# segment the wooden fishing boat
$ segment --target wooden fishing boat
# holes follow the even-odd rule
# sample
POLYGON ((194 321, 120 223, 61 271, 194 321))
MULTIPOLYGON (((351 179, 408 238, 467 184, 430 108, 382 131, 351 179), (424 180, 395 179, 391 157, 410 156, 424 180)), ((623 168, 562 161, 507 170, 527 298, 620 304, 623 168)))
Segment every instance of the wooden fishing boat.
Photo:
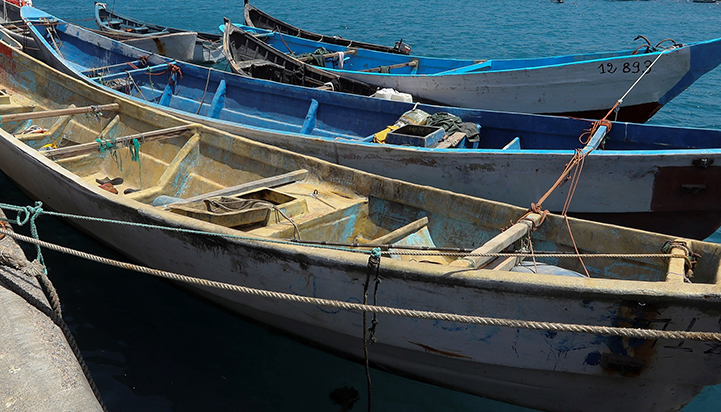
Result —
POLYGON ((193 31, 177 29, 145 22, 129 17, 117 14, 112 10, 108 10, 106 4, 95 1, 95 20, 98 27, 104 34, 139 48, 180 60, 198 63, 207 63, 212 64, 222 60, 223 56, 221 48, 221 34, 201 33, 193 31))
POLYGON ((438 385, 543 410, 603 412, 624 409, 642 412, 678 410, 707 385, 721 383, 719 308, 721 304, 721 245, 689 240, 552 215, 543 216, 520 208, 365 173, 293 153, 179 119, 72 79, 12 48, 0 44, 0 87, 9 93, 10 101, 1 105, 0 168, 23 189, 57 212, 102 219, 68 219, 96 238, 146 266, 205 280, 189 287, 236 312, 345 356, 362 360, 367 346, 370 364, 438 385), (380 310, 385 305, 384 314, 357 313, 353 309, 380 310), (373 325, 372 336, 364 333, 364 319, 373 325), (505 250, 511 253, 493 260, 493 253, 505 250), (586 254, 582 265, 574 251, 586 254), (352 306, 358 302, 373 302, 373 306, 352 306), (219 289, 207 281, 227 283, 219 289), (398 312, 397 307, 425 312, 398 312), (132 224, 112 224, 106 220, 118 220, 132 224))
POLYGON ((11 38, 21 46, 25 52, 38 58, 37 47, 33 38, 29 33, 22 20, 19 8, 23 5, 31 5, 31 1, 22 1, 2 0, 2 8, 0 11, 0 32, 5 37, 11 38))
MULTIPOLYGON (((585 120, 412 104, 280 84, 166 59, 113 41, 73 25, 54 20, 48 25, 52 17, 36 9, 24 8, 25 17, 51 65, 94 86, 180 117, 340 164, 400 179, 490 199, 524 206, 537 201, 556 180, 576 149, 583 148, 578 138, 592 124, 585 120), (475 139, 472 131, 457 141, 437 127, 428 129, 421 128, 393 133, 385 144, 374 143, 375 134, 398 122, 407 113, 412 117, 421 110, 428 114, 449 113, 481 129, 475 139)), ((604 149, 591 152, 584 163, 583 176, 576 187, 569 211, 572 215, 682 236, 702 239, 712 234, 721 224, 720 180, 721 150, 721 131, 618 123, 613 123, 606 137, 604 149)), ((557 190, 543 203, 550 211, 564 211, 571 184, 557 190)))
POLYGON ((281 53, 239 28, 231 24, 230 20, 226 18, 222 44, 223 52, 232 71, 239 74, 272 81, 307 87, 317 87, 329 90, 369 96, 376 92, 377 88, 369 85, 337 74, 324 71, 293 57, 281 53))
POLYGON ((721 64, 721 39, 686 44, 664 41, 654 46, 647 42, 633 50, 525 59, 451 59, 387 53, 307 39, 288 34, 281 30, 272 31, 239 24, 244 30, 254 32, 268 44, 283 53, 301 54, 312 53, 322 47, 330 54, 345 53, 343 60, 331 57, 326 60, 324 70, 334 72, 382 88, 390 88, 411 94, 417 99, 437 102, 444 105, 482 109, 568 116, 597 119, 602 118, 622 96, 623 102, 613 120, 644 123, 662 107, 682 92, 700 77, 721 64), (652 69, 636 84, 644 72, 653 65, 652 69))
POLYGON ((244 0, 244 16, 245 24, 249 26, 267 30, 274 31, 315 41, 338 45, 344 47, 361 48, 388 53, 401 54, 409 54, 412 48, 401 39, 392 47, 363 42, 354 40, 346 39, 336 35, 327 35, 319 34, 300 29, 265 13, 249 3, 249 0, 244 0))

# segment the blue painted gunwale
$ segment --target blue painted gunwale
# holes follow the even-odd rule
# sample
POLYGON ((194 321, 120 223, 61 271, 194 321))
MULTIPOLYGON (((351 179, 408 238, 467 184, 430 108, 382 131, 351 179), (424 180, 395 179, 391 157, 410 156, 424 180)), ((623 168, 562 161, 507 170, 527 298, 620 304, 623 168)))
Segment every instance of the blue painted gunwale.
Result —
MULTIPOLYGON (((635 50, 627 50, 523 59, 491 59, 483 60, 427 57, 428 56, 394 54, 365 49, 358 49, 357 53, 344 59, 343 69, 339 69, 332 59, 326 59, 328 71, 348 72, 406 63, 416 59, 419 63, 417 68, 407 66, 393 69, 393 73, 372 73, 379 76, 398 76, 403 77, 419 75, 433 76, 460 75, 476 72, 501 72, 521 69, 528 70, 592 62, 602 63, 632 56, 635 50)), ((285 53, 311 53, 321 47, 325 47, 330 53, 347 51, 346 47, 314 41, 276 32, 235 23, 234 25, 246 31, 261 35, 262 39, 270 45, 285 53)), ((692 71, 707 71, 712 60, 706 55, 697 54, 692 59, 692 71)), ((686 44, 693 51, 695 46, 701 46, 721 42, 721 38, 686 44)), ((663 50, 641 53, 655 59, 663 50)), ((221 25, 219 29, 223 31, 225 26, 221 25)), ((715 63, 711 68, 719 64, 715 63)))
MULTIPOLYGON (((468 194, 521 205, 536 201, 555 180, 576 149, 583 148, 578 137, 592 124, 588 120, 417 104, 427 113, 448 112, 481 125, 480 144, 462 142, 460 148, 440 149, 375 144, 370 140, 372 134, 395 122, 403 113, 414 108, 414 104, 304 88, 256 79, 181 62, 154 55, 148 57, 148 68, 133 69, 127 62, 138 62, 146 52, 103 37, 79 27, 60 22, 56 27, 64 60, 47 41, 45 25, 32 23, 53 17, 35 9, 24 9, 23 13, 37 39, 49 53, 45 59, 57 68, 103 89, 126 95, 107 86, 112 80, 133 78, 132 97, 137 101, 193 121, 344 165, 468 194), (224 105, 217 118, 209 118, 212 102, 218 100, 215 93, 221 82, 225 83, 224 105), (307 133, 300 133, 307 113, 314 100, 318 104, 315 127, 307 133), (180 67, 182 75, 173 86, 169 86, 169 64, 180 67), (521 137, 521 150, 501 150, 516 137, 521 137), (172 92, 168 107, 157 104, 166 88, 172 92), (102 76, 94 76, 91 69, 105 66, 102 76)), ((571 213, 600 213, 596 218, 627 213, 655 214, 651 204, 634 203, 634 198, 641 198, 640 189, 650 200, 653 181, 640 188, 636 176, 653 175, 658 167, 691 167, 692 161, 703 157, 721 165, 721 130, 656 126, 614 122, 602 150, 593 151, 587 160, 585 173, 595 173, 580 183, 571 213)), ((683 236, 701 237, 721 225, 721 207, 706 205, 699 211, 693 202, 678 207, 684 226, 695 229, 681 232, 683 236), (694 212, 698 223, 690 224, 694 212)), ((550 210, 561 210, 566 188, 562 187, 545 202, 550 210)), ((649 230, 666 231, 667 220, 653 218, 649 230)), ((715 196, 717 184, 707 196, 715 196)))
MULTIPOLYGON (((367 140, 373 134, 394 123, 403 113, 416 107, 429 113, 448 112, 481 126, 480 148, 464 141, 462 148, 438 149, 401 147, 405 150, 464 153, 478 151, 496 152, 516 136, 523 134, 523 153, 570 153, 581 146, 577 138, 591 123, 586 120, 507 112, 502 112, 410 103, 337 93, 259 80, 153 55, 148 60, 151 76, 146 68, 132 69, 128 62, 138 63, 140 56, 147 56, 147 52, 101 36, 77 26, 60 23, 55 28, 61 41, 66 72, 80 78, 91 79, 93 84, 112 90, 103 83, 130 75, 141 88, 147 100, 142 100, 137 92, 132 97, 163 109, 201 119, 207 116, 214 93, 222 79, 227 83, 226 102, 219 119, 214 120, 219 123, 239 123, 250 127, 264 128, 333 141, 345 141, 367 146, 380 146, 367 140), (183 77, 172 87, 173 95, 169 107, 162 107, 157 102, 168 84, 168 63, 180 67, 183 77), (319 102, 316 127, 306 135, 299 133, 312 100, 319 102), (199 113, 195 114, 208 83, 207 92, 199 113), (103 76, 92 76, 93 69, 101 67, 103 76)), ((689 149, 709 150, 720 147, 721 131, 615 122, 606 140, 605 150, 593 153, 601 156, 620 149, 625 154, 639 154, 654 149, 666 154, 680 154, 689 149)), ((22 15, 32 23, 44 18, 55 18, 39 10, 25 7, 22 15)), ((46 49, 53 50, 43 24, 31 24, 34 33, 41 37, 46 49)))

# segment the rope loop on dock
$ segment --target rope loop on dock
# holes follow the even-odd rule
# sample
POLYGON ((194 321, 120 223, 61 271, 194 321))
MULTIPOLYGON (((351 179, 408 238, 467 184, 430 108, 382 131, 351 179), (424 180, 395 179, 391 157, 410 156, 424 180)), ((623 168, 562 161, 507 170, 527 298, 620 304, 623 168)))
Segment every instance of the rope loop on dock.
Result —
MULTIPOLYGON (((42 207, 42 202, 36 200, 34 206, 19 206, 0 204, 0 208, 5 209, 13 210, 17 213, 14 222, 19 226, 25 226, 29 221, 31 233, 34 239, 39 240, 39 237, 37 229, 36 220, 39 216, 45 213, 42 207)), ((43 269, 43 274, 47 275, 47 269, 45 266, 41 248, 37 243, 36 246, 37 255, 36 260, 39 262, 43 269)), ((6 222, 13 222, 12 220, 6 219, 0 219, 6 222)), ((4 224, 2 229, 5 229, 4 224)), ((2 233, 7 234, 7 231, 2 233)))

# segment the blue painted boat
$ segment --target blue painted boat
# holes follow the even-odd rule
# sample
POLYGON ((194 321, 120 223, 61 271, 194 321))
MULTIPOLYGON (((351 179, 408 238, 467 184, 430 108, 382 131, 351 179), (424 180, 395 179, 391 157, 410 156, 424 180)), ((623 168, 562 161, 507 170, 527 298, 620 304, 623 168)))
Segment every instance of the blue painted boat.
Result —
POLYGON ((276 21, 263 23, 250 19, 254 14, 246 11, 246 24, 237 26, 247 31, 254 31, 268 44, 281 52, 297 55, 316 52, 321 47, 329 53, 346 53, 342 59, 328 58, 324 64, 325 69, 382 88, 388 88, 411 94, 417 99, 437 102, 444 105, 482 109, 580 117, 598 119, 604 117, 619 99, 624 98, 614 121, 646 122, 662 107, 682 92, 703 75, 721 64, 721 38, 687 45, 665 41, 654 46, 647 42, 633 50, 526 59, 451 59, 378 52, 357 46, 345 46, 293 36, 276 21), (651 70, 636 84, 646 70, 652 66, 651 70))
MULTIPOLYGON (((721 304, 721 244, 679 240, 675 237, 553 215, 526 214, 525 209, 366 173, 294 153, 180 119, 73 79, 0 43, 0 88, 11 93, 10 101, 0 106, 0 169, 24 191, 65 216, 84 231, 153 271, 144 271, 170 279, 236 313, 337 354, 421 381, 550 412, 678 411, 705 387, 721 383, 719 308, 721 304), (170 198, 174 203, 156 204, 160 197, 170 198), (511 219, 517 222, 501 233, 511 219)), ((0 326, 7 324, 8 315, 2 312, 0 326)))
MULTIPOLYGON (((192 121, 351 167, 484 198, 525 206, 538 201, 557 180, 576 151, 585 147, 578 139, 592 124, 587 120, 425 105, 331 92, 254 79, 153 55, 64 22, 36 9, 23 7, 22 13, 44 54, 44 59, 56 68, 103 89, 192 121), (385 144, 373 143, 383 137, 381 132, 404 117, 416 120, 419 110, 431 115, 447 112, 476 127, 477 139, 470 132, 453 147, 446 148, 430 143, 436 132, 391 133, 385 144)), ((587 156, 568 211, 573 215, 687 237, 706 238, 721 224, 721 130, 666 127, 613 122, 602 150, 594 150, 587 156)), ((542 204, 551 211, 562 211, 573 186, 570 182, 556 189, 542 204)), ((448 142, 453 133, 445 133, 443 142, 448 142)))

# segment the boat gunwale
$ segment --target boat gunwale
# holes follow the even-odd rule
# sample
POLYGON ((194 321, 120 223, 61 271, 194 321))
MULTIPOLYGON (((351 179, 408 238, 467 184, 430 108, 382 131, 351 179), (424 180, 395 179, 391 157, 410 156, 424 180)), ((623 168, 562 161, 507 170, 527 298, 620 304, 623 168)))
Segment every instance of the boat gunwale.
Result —
MULTIPOLYGON (((651 281, 603 278, 582 278, 531 274, 483 269, 460 269, 449 266, 408 262, 382 257, 381 268, 384 277, 455 286, 471 287, 475 290, 561 297, 568 297, 580 294, 586 299, 592 297, 603 299, 627 299, 643 301, 683 301, 706 307, 717 308, 721 300, 721 277, 717 276, 715 283, 669 283, 661 281, 651 281)), ((120 197, 88 183, 80 177, 44 156, 38 155, 37 151, 2 129, 0 133, 5 141, 9 142, 31 159, 53 173, 59 175, 110 205, 119 205, 131 212, 156 221, 158 225, 165 224, 171 228, 181 227, 196 231, 230 235, 218 239, 245 248, 257 248, 289 256, 297 256, 299 250, 313 250, 314 264, 323 266, 340 268, 349 266, 360 270, 367 265, 367 253, 331 249, 255 235, 187 217, 128 198, 120 197)), ((522 214, 523 209, 501 203, 414 184, 404 183, 409 186, 477 202, 484 202, 515 208, 522 214)), ((212 133, 223 133, 203 125, 192 125, 196 132, 207 130, 212 133)), ((363 178, 373 180, 387 180, 369 173, 357 171, 363 178)), ((593 223, 600 226, 634 232, 646 232, 600 223, 593 223)), ((311 163, 327 163, 300 155, 296 155, 311 163)), ((256 144, 273 149, 277 148, 238 137, 252 145, 256 144)), ((323 167, 346 169, 346 173, 352 169, 332 164, 327 164, 323 167)), ((561 221, 562 217, 549 214, 547 219, 561 221)), ((208 237, 201 233, 187 233, 182 235, 208 237)), ((569 218, 571 224, 579 219, 569 218)), ((708 243, 701 241, 691 241, 695 243, 708 243)), ((121 102, 132 106, 132 102, 121 102)), ((291 155, 295 154, 278 148, 291 155)))
MULTIPOLYGON (((459 70, 481 62, 477 59, 440 58, 416 55, 400 55, 392 54, 393 58, 416 59, 423 61, 440 61, 469 62, 467 66, 461 66, 451 70, 435 73, 419 74, 397 73, 367 73, 356 70, 350 70, 336 69, 332 67, 325 67, 324 70, 339 73, 355 73, 374 76, 411 77, 430 77, 482 75, 482 74, 539 70, 546 69, 555 69, 562 66, 575 66, 583 64, 593 64, 624 59, 640 57, 657 57, 662 54, 677 54, 683 51, 689 51, 698 46, 721 42, 721 38, 707 40, 681 44, 677 47, 638 54, 633 54, 634 50, 629 49, 609 52, 588 53, 538 57, 523 59, 488 59, 484 61, 488 63, 499 62, 516 62, 530 65, 506 69, 496 69, 490 68, 475 72, 473 71, 458 73, 454 73, 453 70, 459 70), (551 62, 541 65, 532 65, 534 61, 541 61, 543 60, 557 61, 562 60, 569 60, 565 62, 551 62), (577 57, 583 57, 580 61, 577 57)), ((273 36, 290 36, 302 43, 323 43, 319 41, 314 41, 291 35, 234 23, 235 27, 254 29, 251 31, 264 31, 273 36)), ((359 49, 358 54, 362 59, 363 54, 383 53, 370 50, 359 49)), ((344 46, 330 45, 337 47, 344 46)))

